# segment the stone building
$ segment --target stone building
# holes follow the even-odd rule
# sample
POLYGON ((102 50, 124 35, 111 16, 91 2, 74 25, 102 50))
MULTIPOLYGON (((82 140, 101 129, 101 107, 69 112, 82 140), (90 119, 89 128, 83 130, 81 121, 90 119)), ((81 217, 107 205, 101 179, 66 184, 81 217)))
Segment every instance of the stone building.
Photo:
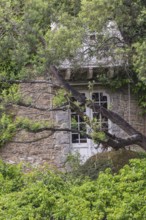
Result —
MULTIPOLYGON (((54 132, 48 131, 43 131, 39 133, 31 133, 21 130, 16 135, 11 142, 7 144, 0 149, 0 155, 2 159, 10 163, 27 162, 34 164, 41 164, 45 162, 51 164, 60 166, 64 162, 67 155, 73 152, 78 151, 84 160, 96 153, 101 151, 100 146, 96 146, 91 140, 81 136, 81 135, 74 133, 69 133, 65 131, 54 132)), ((94 78, 89 69, 88 69, 86 77, 80 79, 79 75, 82 76, 82 74, 78 74, 78 79, 76 77, 76 80, 70 76, 68 80, 78 91, 85 94, 87 98, 93 98, 98 103, 103 105, 104 107, 109 108, 119 114, 125 119, 135 128, 144 134, 146 134, 146 118, 140 114, 140 109, 137 103, 137 98, 130 91, 130 85, 118 90, 114 92, 97 82, 94 83, 93 91, 89 91, 88 86, 89 80, 93 80, 94 78)), ((54 93, 54 88, 46 83, 42 81, 42 83, 25 83, 21 85, 21 91, 26 101, 31 100, 31 105, 37 107, 37 110, 30 107, 15 107, 15 114, 20 117, 27 117, 32 120, 37 121, 43 121, 50 123, 50 121, 59 128, 71 128, 71 122, 72 118, 76 119, 79 128, 86 126, 74 112, 70 112, 70 110, 64 111, 50 111, 53 106, 52 98, 54 93)), ((121 136, 125 135, 121 129, 114 124, 98 115, 98 119, 102 125, 106 127, 112 133, 121 136)), ((87 108, 85 110, 90 117, 96 116, 96 113, 87 108)))
MULTIPOLYGON (((92 99, 97 103, 102 105, 106 108, 109 108, 120 115, 136 129, 146 135, 146 117, 141 115, 141 111, 137 102, 137 97, 132 94, 130 84, 120 89, 118 89, 114 92, 99 82, 97 77, 100 72, 104 72, 108 77, 112 77, 115 72, 122 75, 124 59, 118 56, 115 60, 111 56, 106 57, 101 54, 100 59, 96 57, 85 58, 82 64, 75 72, 68 61, 64 61, 60 68, 63 76, 67 81, 79 91, 84 94, 87 98, 92 99), (88 90, 89 82, 94 82, 92 90, 88 90)), ((49 131, 44 131, 37 133, 29 133, 24 130, 20 130, 15 136, 12 141, 4 146, 0 150, 0 155, 2 159, 10 163, 27 162, 34 164, 42 164, 45 162, 59 166, 64 163, 66 157, 69 153, 78 152, 84 160, 96 153, 101 151, 101 147, 96 145, 92 141, 77 133, 71 133, 64 131, 53 132, 49 131)), ((59 128, 71 128, 71 123, 72 119, 75 119, 79 130, 86 127, 85 123, 81 120, 79 116, 69 110, 65 111, 57 110, 52 112, 53 104, 52 100, 55 92, 55 87, 40 79, 35 83, 25 83, 21 84, 21 92, 23 97, 26 102, 31 102, 31 107, 26 107, 20 106, 14 109, 16 115, 20 117, 27 117, 32 120, 36 121, 51 122, 59 128), (38 107, 35 110, 32 106, 38 107)), ((85 110, 88 116, 92 118, 94 116, 98 118, 99 124, 107 129, 112 133, 118 135, 121 137, 125 136, 124 132, 119 127, 87 108, 85 110)), ((120 33, 112 27, 112 33, 119 37, 120 33)), ((94 41, 96 37, 91 34, 89 40, 94 41)), ((84 50, 88 49, 89 45, 84 45, 84 50)))

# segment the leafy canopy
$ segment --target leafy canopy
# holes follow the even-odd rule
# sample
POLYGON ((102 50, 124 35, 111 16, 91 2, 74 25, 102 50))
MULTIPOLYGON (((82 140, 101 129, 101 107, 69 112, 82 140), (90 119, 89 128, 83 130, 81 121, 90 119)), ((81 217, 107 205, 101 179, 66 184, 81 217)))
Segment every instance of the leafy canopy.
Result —
MULTIPOLYGON (((1 25, 0 38, 0 66, 1 78, 7 77, 12 79, 16 77, 33 77, 39 74, 45 74, 50 64, 59 64, 66 58, 70 60, 78 53, 78 49, 81 45, 85 38, 87 30, 100 33, 109 21, 115 21, 122 35, 125 45, 124 50, 129 56, 129 62, 133 69, 141 77, 145 77, 145 52, 146 48, 145 44, 146 36, 145 30, 146 8, 146 3, 142 0, 127 1, 123 0, 83 0, 79 1, 75 0, 69 1, 63 0, 59 1, 53 0, 40 0, 26 1, 24 2, 20 0, 2 0, 0 4, 0 19, 1 25), (52 32, 51 29, 52 24, 57 24, 57 26, 52 32)), ((98 44, 100 43, 100 39, 98 39, 98 44)))

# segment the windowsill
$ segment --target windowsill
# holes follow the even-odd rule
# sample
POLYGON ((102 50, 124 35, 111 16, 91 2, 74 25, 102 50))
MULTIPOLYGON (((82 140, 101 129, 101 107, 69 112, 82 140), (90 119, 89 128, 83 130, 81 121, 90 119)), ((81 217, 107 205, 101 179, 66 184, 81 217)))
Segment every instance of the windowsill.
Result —
POLYGON ((88 148, 88 146, 89 148, 88 143, 83 143, 79 144, 79 143, 76 144, 72 143, 72 147, 75 148, 88 148))

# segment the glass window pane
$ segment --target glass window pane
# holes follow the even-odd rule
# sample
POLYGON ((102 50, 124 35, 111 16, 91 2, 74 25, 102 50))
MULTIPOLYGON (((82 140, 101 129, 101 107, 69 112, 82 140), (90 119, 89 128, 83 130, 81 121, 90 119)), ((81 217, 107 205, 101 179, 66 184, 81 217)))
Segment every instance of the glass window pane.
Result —
MULTIPOLYGON (((74 112, 71 112, 71 128, 81 132, 83 133, 78 134, 74 132, 73 134, 72 132, 72 143, 87 143, 87 137, 84 136, 88 129, 88 133, 90 133, 89 131, 89 127, 87 130, 87 126, 83 119, 78 115, 74 112)), ((92 115, 90 115, 94 121, 94 123, 98 126, 96 127, 102 130, 108 130, 108 122, 107 118, 103 117, 100 113, 96 112, 96 109, 92 111, 92 115)), ((105 95, 101 92, 95 92, 97 93, 92 93, 92 98, 94 102, 102 106, 107 109, 108 105, 107 100, 107 96, 105 95)), ((83 106, 82 108, 82 112, 86 112, 86 110, 83 106)), ((83 93, 81 94, 85 96, 85 93, 83 93)), ((75 100, 73 97, 73 101, 75 100)))
MULTIPOLYGON (((71 127, 72 129, 76 129, 77 131, 81 131, 86 132, 86 125, 83 119, 78 115, 74 112, 71 112, 71 127)), ((86 141, 87 141, 85 137, 79 134, 72 133, 72 143, 86 143, 86 141), (82 140, 80 142, 80 136, 82 140)), ((83 106, 81 109, 82 112, 85 112, 86 110, 83 106)), ((84 97, 85 97, 85 93, 81 93, 84 97)), ((73 97, 72 100, 72 101, 76 101, 73 97)))
POLYGON ((99 93, 93 93, 92 96, 92 100, 94 100, 96 102, 100 101, 99 100, 99 93))
POLYGON ((78 116, 76 114, 72 114, 72 121, 74 121, 78 122, 78 116))
POLYGON ((85 122, 84 121, 80 116, 79 118, 79 123, 85 122))
POLYGON ((86 143, 87 141, 87 139, 84 135, 80 134, 80 143, 86 143))
POLYGON ((85 123, 81 123, 79 126, 80 131, 86 132, 86 124, 85 123))
POLYGON ((107 109, 107 102, 102 102, 101 105, 105 108, 107 109))
POLYGON ((80 141, 80 143, 87 143, 87 139, 85 138, 81 138, 80 141))
MULTIPOLYGON (((100 128, 104 130, 108 130, 108 120, 99 113, 95 111, 97 110, 93 110, 93 118, 97 119, 97 126, 99 125, 100 128)), ((93 93, 92 96, 93 101, 98 104, 102 106, 107 109, 108 106, 107 103, 108 105, 107 100, 107 96, 103 95, 103 93, 93 93)))
POLYGON ((78 130, 78 124, 76 123, 72 124, 74 123, 71 124, 71 129, 78 130))
POLYGON ((72 134, 72 143, 79 143, 79 134, 72 134))
POLYGON ((100 103, 103 99, 103 93, 100 93, 100 103))
POLYGON ((107 96, 102 96, 102 100, 101 101, 107 102, 107 96))
POLYGON ((93 118, 99 119, 100 118, 100 114, 95 112, 93 114, 93 118))

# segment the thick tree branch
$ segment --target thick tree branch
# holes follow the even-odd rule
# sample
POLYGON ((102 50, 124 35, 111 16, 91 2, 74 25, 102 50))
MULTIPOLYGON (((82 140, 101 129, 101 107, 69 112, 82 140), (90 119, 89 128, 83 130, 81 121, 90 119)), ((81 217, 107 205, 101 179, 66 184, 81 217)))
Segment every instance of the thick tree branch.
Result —
POLYGON ((125 120, 119 115, 116 113, 110 110, 104 108, 104 107, 94 103, 90 100, 86 100, 86 98, 71 86, 70 86, 68 82, 65 81, 55 66, 51 66, 51 72, 55 77, 57 80, 60 86, 67 90, 75 99, 83 105, 83 104, 88 106, 90 108, 96 110, 96 112, 98 112, 103 116, 109 119, 118 126, 129 135, 132 136, 126 139, 117 139, 117 140, 110 137, 108 140, 107 144, 111 145, 109 146, 114 146, 114 145, 120 148, 126 146, 133 144, 137 144, 141 146, 145 151, 146 149, 146 137, 134 128, 125 120))
POLYGON ((83 102, 84 104, 86 100, 86 98, 72 87, 67 83, 59 73, 56 67, 55 66, 51 66, 50 69, 53 74, 57 80, 59 84, 59 86, 65 89, 70 93, 71 93, 74 98, 75 96, 75 99, 81 103, 83 102))
POLYGON ((105 144, 112 147, 113 149, 117 150, 121 148, 135 144, 138 144, 138 146, 141 139, 141 135, 131 135, 133 136, 126 138, 128 139, 124 139, 117 137, 112 138, 111 135, 107 134, 108 138, 107 142, 102 144, 105 144))
POLYGON ((93 109, 93 108, 98 112, 100 113, 105 117, 109 119, 114 123, 116 124, 121 128, 127 133, 130 135, 136 134, 140 132, 138 132, 127 122, 120 116, 116 113, 112 111, 108 110, 101 106, 92 102, 93 101, 87 101, 85 97, 76 90, 65 81, 59 73, 59 72, 56 67, 52 66, 51 65, 51 70, 53 74, 59 82, 61 86, 67 90, 67 91, 71 93, 74 98, 82 104, 87 104, 87 106, 93 109))

